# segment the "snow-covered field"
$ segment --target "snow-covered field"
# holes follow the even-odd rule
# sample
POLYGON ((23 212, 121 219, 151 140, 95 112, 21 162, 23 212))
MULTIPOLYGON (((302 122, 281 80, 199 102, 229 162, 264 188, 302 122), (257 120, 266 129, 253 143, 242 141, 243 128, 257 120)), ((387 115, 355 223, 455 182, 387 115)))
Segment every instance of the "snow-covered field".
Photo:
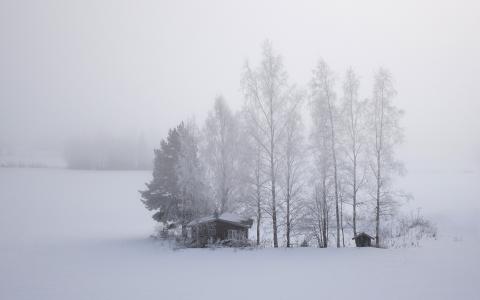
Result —
POLYGON ((200 249, 174 250, 148 238, 153 230, 153 222, 139 201, 137 191, 150 176, 150 172, 115 172, 75 171, 59 169, 0 169, 0 299, 242 299, 480 299, 480 247, 477 216, 478 207, 470 202, 479 196, 478 175, 465 174, 463 196, 448 188, 452 181, 444 177, 444 182, 436 186, 431 176, 412 176, 415 182, 429 178, 428 189, 422 192, 415 183, 404 184, 422 197, 418 200, 428 211, 428 203, 421 199, 428 197, 439 197, 441 211, 436 211, 441 235, 438 241, 429 242, 420 248, 402 249, 317 249, 313 248, 242 250, 223 249, 217 250, 200 249), (456 210, 453 217, 448 218, 448 210, 456 201, 464 204, 464 209, 456 210), (464 212, 468 219, 459 221, 464 212), (452 198, 452 205, 442 202, 452 198))

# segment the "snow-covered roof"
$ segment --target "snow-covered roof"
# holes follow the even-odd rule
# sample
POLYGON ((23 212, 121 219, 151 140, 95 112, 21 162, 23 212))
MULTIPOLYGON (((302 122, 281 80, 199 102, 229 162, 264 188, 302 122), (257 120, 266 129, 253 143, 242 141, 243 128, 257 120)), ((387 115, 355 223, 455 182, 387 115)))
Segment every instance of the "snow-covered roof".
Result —
POLYGON ((212 215, 204 217, 191 221, 187 226, 192 226, 204 223, 212 222, 213 221, 218 220, 230 223, 237 225, 246 227, 250 227, 251 226, 247 223, 251 220, 248 218, 246 218, 233 213, 230 213, 226 212, 226 213, 219 214, 217 218, 215 215, 212 215))
POLYGON ((375 239, 375 238, 364 232, 359 232, 361 233, 357 233, 357 235, 355 235, 352 239, 352 240, 358 237, 362 237, 361 236, 370 238, 371 239, 375 239))

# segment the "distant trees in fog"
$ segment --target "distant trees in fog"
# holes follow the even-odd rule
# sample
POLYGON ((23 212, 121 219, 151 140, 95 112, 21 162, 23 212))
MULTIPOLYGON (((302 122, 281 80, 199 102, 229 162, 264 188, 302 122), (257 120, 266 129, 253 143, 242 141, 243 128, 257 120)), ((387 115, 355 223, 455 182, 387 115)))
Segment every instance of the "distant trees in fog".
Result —
POLYGON ((64 153, 65 160, 68 168, 77 169, 113 170, 136 169, 152 169, 152 152, 149 148, 144 138, 140 136, 137 138, 120 138, 104 135, 98 135, 93 137, 87 137, 71 139, 66 145, 64 153))
POLYGON ((402 195, 395 190, 393 177, 403 169, 395 156, 395 148, 401 141, 403 132, 399 125, 402 113, 392 102, 396 94, 390 73, 382 68, 375 73, 372 94, 365 98, 359 96, 360 79, 352 68, 348 68, 343 76, 339 76, 321 59, 314 69, 307 89, 301 89, 290 83, 281 56, 275 53, 270 42, 264 42, 261 62, 257 66, 245 65, 241 85, 245 101, 242 109, 236 113, 231 110, 224 98, 218 97, 204 124, 199 127, 193 122, 181 123, 168 134, 155 151, 153 178, 141 192, 142 200, 148 210, 155 211, 154 218, 163 223, 175 222, 184 225, 194 218, 210 213, 233 211, 255 217, 257 245, 268 239, 275 247, 286 246, 313 241, 320 247, 327 247, 332 239, 338 247, 345 246, 345 241, 361 231, 375 232, 377 247, 382 243, 382 224, 392 216, 402 195), (305 115, 310 116, 310 123, 304 120, 305 115))

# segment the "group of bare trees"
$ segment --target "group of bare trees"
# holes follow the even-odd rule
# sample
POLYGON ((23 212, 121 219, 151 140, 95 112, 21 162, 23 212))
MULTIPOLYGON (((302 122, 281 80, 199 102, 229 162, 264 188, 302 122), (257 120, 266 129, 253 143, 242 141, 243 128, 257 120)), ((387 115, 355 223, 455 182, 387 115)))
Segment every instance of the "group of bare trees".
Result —
POLYGON ((301 89, 290 83, 281 56, 275 53, 270 42, 264 42, 261 62, 255 66, 246 63, 241 82, 241 86, 245 100, 243 108, 238 112, 233 112, 222 97, 218 97, 204 124, 198 132, 198 144, 187 146, 196 153, 187 152, 201 167, 182 166, 187 170, 176 175, 193 197, 200 182, 204 182, 204 190, 213 208, 220 212, 233 211, 255 216, 257 245, 267 240, 275 247, 282 245, 289 247, 300 241, 316 241, 319 247, 327 247, 330 240, 335 240, 336 247, 345 246, 345 235, 351 237, 362 231, 375 231, 376 244, 380 246, 382 221, 394 212, 398 197, 393 186, 392 177, 401 169, 401 165, 395 158, 395 146, 401 141, 402 133, 399 123, 402 113, 393 103, 395 91, 390 73, 382 68, 375 73, 373 91, 370 97, 361 100, 359 94, 360 78, 351 67, 341 76, 332 71, 325 61, 320 60, 314 69, 310 83, 306 89, 301 89), (310 114, 308 127, 304 121, 304 116, 310 114), (189 181, 193 186, 188 189, 189 181))

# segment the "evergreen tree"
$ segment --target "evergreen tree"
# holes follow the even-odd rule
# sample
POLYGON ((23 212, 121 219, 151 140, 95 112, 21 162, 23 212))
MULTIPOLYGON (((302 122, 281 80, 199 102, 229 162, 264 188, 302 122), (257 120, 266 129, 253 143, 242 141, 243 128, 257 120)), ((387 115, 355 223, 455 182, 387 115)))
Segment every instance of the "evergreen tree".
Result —
POLYGON ((182 122, 175 128, 170 130, 166 140, 162 140, 160 148, 154 150, 155 156, 154 162, 153 177, 149 183, 146 183, 147 189, 140 192, 142 201, 148 210, 157 211, 152 217, 159 222, 175 222, 183 226, 196 217, 202 216, 210 211, 210 203, 208 203, 208 199, 204 173, 203 169, 198 157, 198 145, 195 125, 190 123, 186 125, 182 122))
POLYGON ((179 191, 176 170, 179 158, 180 148, 181 146, 179 132, 184 127, 182 122, 177 128, 171 129, 168 134, 167 139, 161 141, 160 148, 154 150, 154 156, 153 178, 149 183, 146 183, 147 189, 141 192, 141 200, 148 210, 154 210, 158 211, 152 217, 159 222, 176 221, 178 216, 179 191))

